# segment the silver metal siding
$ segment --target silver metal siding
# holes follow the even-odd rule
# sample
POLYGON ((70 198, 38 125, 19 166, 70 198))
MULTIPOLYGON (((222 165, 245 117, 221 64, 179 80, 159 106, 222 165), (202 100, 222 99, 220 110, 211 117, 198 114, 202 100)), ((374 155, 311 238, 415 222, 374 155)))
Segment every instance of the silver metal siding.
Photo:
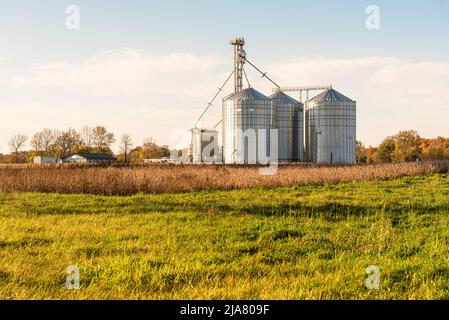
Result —
POLYGON ((305 128, 306 134, 306 155, 308 161, 326 164, 330 163, 339 164, 354 164, 356 160, 356 102, 349 99, 334 91, 318 97, 306 102, 305 128))
POLYGON ((248 163, 250 158, 249 151, 253 147, 257 154, 259 153, 259 145, 264 147, 268 157, 269 151, 269 134, 272 121, 270 104, 268 98, 255 90, 251 88, 229 96, 223 100, 223 158, 225 163, 248 163), (249 145, 245 143, 245 150, 239 150, 238 140, 240 139, 239 130, 246 131, 250 129, 255 131, 257 143, 254 145, 249 145), (265 130, 265 134, 260 134, 259 129, 265 130))
POLYGON ((283 93, 279 92, 271 96, 270 97, 271 106, 273 115, 272 116, 273 121, 272 128, 277 129, 279 138, 278 144, 278 148, 279 161, 304 161, 304 105, 283 93))

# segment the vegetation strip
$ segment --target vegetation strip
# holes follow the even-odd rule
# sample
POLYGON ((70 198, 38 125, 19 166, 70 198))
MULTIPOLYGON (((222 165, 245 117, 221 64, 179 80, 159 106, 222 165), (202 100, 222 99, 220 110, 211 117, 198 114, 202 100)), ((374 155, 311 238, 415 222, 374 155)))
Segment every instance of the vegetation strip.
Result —
POLYGON ((258 167, 218 166, 199 166, 191 165, 183 166, 157 165, 130 167, 119 167, 45 166, 8 166, 0 167, 0 192, 28 192, 74 194, 117 195, 131 195, 141 193, 168 193, 240 189, 251 188, 273 188, 300 185, 320 185, 342 183, 357 181, 386 180, 408 176, 413 176, 447 172, 449 168, 449 159, 440 161, 356 166, 291 165, 280 167, 276 174, 267 176, 260 174, 258 167))

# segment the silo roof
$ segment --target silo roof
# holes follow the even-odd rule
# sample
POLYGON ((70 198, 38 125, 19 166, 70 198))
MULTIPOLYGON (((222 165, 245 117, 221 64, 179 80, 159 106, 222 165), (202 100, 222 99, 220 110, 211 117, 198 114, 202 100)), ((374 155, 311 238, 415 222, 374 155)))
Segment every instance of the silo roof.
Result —
POLYGON ((335 90, 331 89, 324 92, 323 92, 310 100, 308 101, 319 102, 319 103, 326 102, 356 102, 354 101, 335 90))
POLYGON ((302 103, 298 101, 281 91, 277 91, 277 92, 273 94, 268 98, 271 100, 276 100, 276 102, 283 104, 298 104, 302 105, 302 103))
POLYGON ((233 93, 225 97, 224 100, 227 100, 233 98, 233 99, 242 100, 268 100, 268 97, 267 97, 258 91, 253 88, 248 88, 236 93, 238 94, 233 93))

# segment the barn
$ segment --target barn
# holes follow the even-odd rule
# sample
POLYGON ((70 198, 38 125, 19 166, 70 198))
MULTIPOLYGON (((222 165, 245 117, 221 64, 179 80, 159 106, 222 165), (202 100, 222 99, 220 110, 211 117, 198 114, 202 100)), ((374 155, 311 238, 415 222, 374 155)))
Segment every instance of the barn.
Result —
POLYGON ((112 155, 100 153, 93 153, 79 152, 81 153, 77 153, 67 156, 61 160, 65 163, 85 163, 106 164, 112 164, 117 161, 117 158, 113 157, 112 155))

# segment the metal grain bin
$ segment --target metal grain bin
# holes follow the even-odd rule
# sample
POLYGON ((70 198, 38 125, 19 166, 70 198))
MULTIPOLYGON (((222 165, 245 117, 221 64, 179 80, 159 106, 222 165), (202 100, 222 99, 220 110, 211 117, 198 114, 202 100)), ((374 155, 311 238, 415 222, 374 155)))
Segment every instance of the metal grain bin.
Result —
POLYGON ((278 144, 278 155, 279 161, 291 162, 292 161, 303 161, 304 147, 304 105, 298 101, 292 98, 283 92, 279 91, 269 97, 272 111, 273 129, 278 129, 278 135, 279 139, 278 144))
POLYGON ((327 164, 354 164, 356 161, 356 102, 350 99, 333 89, 330 89, 320 94, 314 98, 306 102, 305 121, 306 156, 308 161, 313 162, 327 164))
POLYGON ((271 119, 270 104, 269 99, 263 94, 252 88, 248 88, 236 93, 231 94, 223 99, 223 107, 222 111, 223 117, 223 158, 225 163, 232 164, 243 164, 264 163, 268 162, 269 148, 269 139, 271 119))

